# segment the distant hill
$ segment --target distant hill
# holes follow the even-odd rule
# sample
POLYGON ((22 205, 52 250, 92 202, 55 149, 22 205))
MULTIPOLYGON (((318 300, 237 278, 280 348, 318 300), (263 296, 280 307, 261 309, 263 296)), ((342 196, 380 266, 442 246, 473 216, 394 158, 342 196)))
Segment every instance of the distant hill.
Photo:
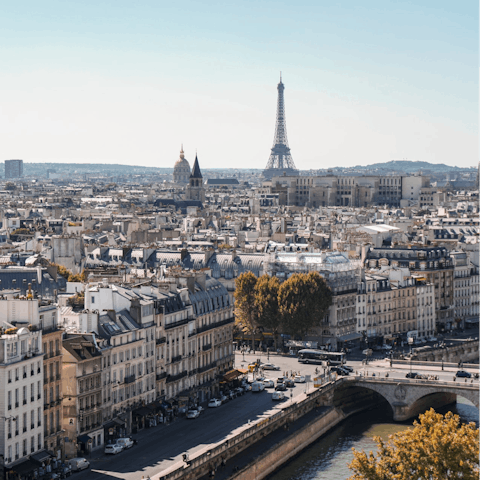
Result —
POLYGON ((465 168, 443 164, 433 164, 428 162, 422 161, 392 160, 392 161, 381 163, 377 163, 366 166, 357 166, 356 169, 373 170, 377 169, 380 170, 395 171, 409 173, 415 173, 420 171, 441 172, 446 172, 454 170, 459 171, 469 171, 474 169, 475 167, 465 168))

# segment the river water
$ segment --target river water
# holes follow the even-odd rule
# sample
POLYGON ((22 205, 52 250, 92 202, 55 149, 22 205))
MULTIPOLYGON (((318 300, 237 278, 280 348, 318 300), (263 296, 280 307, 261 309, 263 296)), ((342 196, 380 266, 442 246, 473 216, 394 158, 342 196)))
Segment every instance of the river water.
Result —
MULTIPOLYGON (((391 418, 379 411, 370 411, 357 414, 349 418, 309 447, 282 468, 270 476, 268 480, 346 480, 352 475, 352 471, 347 467, 353 458, 352 449, 376 452, 376 445, 373 440, 373 436, 379 436, 386 440, 389 435, 405 429, 412 425, 413 420, 402 423, 392 423, 391 418)), ((456 406, 441 409, 437 412, 444 414, 449 410, 459 415, 464 422, 475 422, 478 428, 479 420, 479 412, 477 408, 462 398, 458 398, 456 406)))

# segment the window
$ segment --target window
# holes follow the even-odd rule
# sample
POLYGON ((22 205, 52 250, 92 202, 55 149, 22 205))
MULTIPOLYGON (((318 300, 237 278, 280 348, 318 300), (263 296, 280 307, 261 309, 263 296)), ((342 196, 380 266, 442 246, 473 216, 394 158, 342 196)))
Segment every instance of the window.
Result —
POLYGON ((91 296, 91 303, 94 304, 95 302, 95 297, 93 296, 91 296))

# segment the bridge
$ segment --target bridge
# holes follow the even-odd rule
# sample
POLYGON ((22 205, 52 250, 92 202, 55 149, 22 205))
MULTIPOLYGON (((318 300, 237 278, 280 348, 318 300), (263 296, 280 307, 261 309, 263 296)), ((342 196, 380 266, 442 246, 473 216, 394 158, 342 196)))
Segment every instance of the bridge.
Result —
POLYGON ((366 389, 377 393, 389 403, 393 412, 394 421, 403 421, 416 416, 431 407, 435 408, 455 402, 458 395, 470 401, 479 409, 479 386, 478 382, 473 383, 469 380, 465 382, 459 381, 451 382, 447 381, 416 379, 399 379, 358 376, 338 378, 335 384, 335 392, 332 398, 333 403, 339 404, 343 398, 353 394, 360 389, 366 389))

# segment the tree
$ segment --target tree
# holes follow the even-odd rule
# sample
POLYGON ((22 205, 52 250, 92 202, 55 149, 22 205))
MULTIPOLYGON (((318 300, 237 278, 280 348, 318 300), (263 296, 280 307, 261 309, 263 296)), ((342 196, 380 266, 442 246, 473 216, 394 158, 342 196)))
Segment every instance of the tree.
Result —
POLYGON ((332 302, 331 291, 322 277, 316 272, 312 272, 308 274, 294 274, 287 280, 280 285, 278 294, 279 310, 282 322, 282 329, 284 332, 294 336, 302 336, 306 335, 309 329, 320 324, 332 302))
POLYGON ((254 337, 256 329, 258 326, 258 313, 255 300, 255 288, 257 281, 257 277, 251 272, 245 272, 238 276, 235 281, 235 291, 234 295, 235 299, 235 313, 236 321, 244 332, 252 334, 252 349, 254 349, 254 337))
POLYGON ((419 422, 415 421, 412 428, 389 436, 389 440, 385 443, 381 438, 375 437, 378 447, 377 455, 354 450, 354 459, 348 466, 355 474, 348 480, 395 480, 430 479, 441 480, 446 479, 479 480, 479 431, 473 422, 468 424, 461 424, 459 416, 449 412, 444 416, 431 409, 425 413, 419 416, 419 422))
POLYGON ((278 292, 280 284, 277 277, 270 277, 267 273, 258 279, 255 288, 255 302, 258 313, 258 323, 266 329, 267 329, 273 332, 275 344, 275 351, 277 348, 277 336, 279 332, 281 324, 280 317, 278 299, 278 292))

